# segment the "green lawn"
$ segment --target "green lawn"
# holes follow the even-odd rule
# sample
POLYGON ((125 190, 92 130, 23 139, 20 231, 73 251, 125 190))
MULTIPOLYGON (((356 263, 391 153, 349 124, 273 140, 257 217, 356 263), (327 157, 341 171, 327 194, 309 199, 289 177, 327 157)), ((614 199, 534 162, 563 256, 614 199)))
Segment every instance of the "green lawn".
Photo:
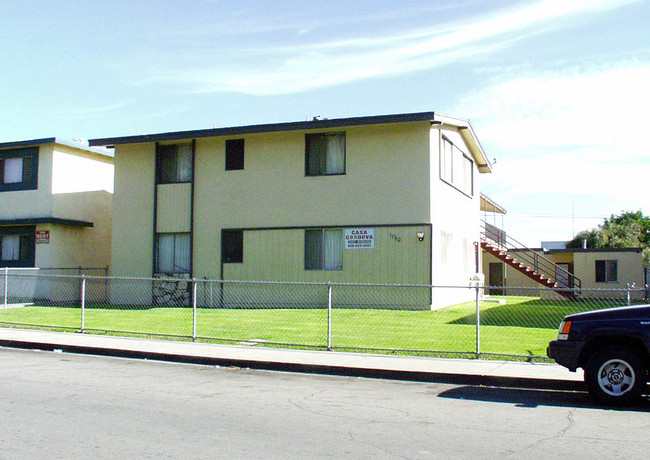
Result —
MULTIPOLYGON (((418 311, 371 309, 334 309, 332 315, 332 348, 337 349, 363 349, 402 352, 439 352, 474 353, 476 349, 476 314, 474 301, 434 311, 418 311)), ((323 309, 197 309, 197 338, 206 341, 238 342, 325 348, 327 344, 327 311, 323 309)), ((481 327, 480 331, 481 352, 508 355, 543 357, 549 340, 555 339, 558 325, 564 315, 577 311, 593 309, 596 305, 566 301, 552 302, 531 297, 504 297, 506 304, 481 302, 481 327)), ((191 339, 193 331, 193 317, 191 308, 175 308, 121 309, 114 306, 110 308, 86 308, 85 313, 85 331, 155 335, 191 339)), ((0 309, 0 324, 22 327, 42 327, 78 331, 81 327, 81 308, 41 306, 27 306, 18 308, 0 309)))

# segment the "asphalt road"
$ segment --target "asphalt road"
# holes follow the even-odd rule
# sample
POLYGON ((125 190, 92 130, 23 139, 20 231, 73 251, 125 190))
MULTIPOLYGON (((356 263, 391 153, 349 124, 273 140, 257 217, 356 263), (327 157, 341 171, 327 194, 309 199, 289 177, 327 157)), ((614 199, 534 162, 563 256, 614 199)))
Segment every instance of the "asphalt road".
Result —
POLYGON ((584 393, 515 390, 270 372, 0 348, 0 459, 75 458, 399 458, 563 458, 647 458, 650 451, 650 402, 626 410, 600 408, 591 404, 584 393))

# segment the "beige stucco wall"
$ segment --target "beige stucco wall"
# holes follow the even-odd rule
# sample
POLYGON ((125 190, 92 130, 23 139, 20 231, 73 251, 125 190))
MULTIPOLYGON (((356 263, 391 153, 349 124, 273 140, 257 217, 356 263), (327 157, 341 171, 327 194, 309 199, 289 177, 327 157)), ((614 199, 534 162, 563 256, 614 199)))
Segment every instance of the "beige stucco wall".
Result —
POLYGON ((641 252, 617 251, 608 252, 600 251, 598 252, 578 252, 574 254, 575 262, 575 273, 582 281, 582 285, 583 289, 625 289, 627 283, 634 284, 639 288, 644 285, 643 268, 643 257, 641 252), (617 260, 618 282, 596 283, 595 278, 595 264, 596 260, 617 260))
POLYGON ((93 223, 93 227, 67 227, 66 233, 69 237, 67 241, 58 248, 54 266, 61 266, 66 258, 74 258, 78 263, 71 266, 96 267, 107 267, 111 264, 112 217, 113 195, 107 191, 99 190, 97 191, 59 194, 54 196, 53 205, 54 211, 57 216, 64 216, 71 219, 88 221, 93 223))
POLYGON ((154 227, 154 192, 155 144, 138 144, 126 146, 117 146, 115 154, 115 185, 113 205, 113 223, 111 273, 116 276, 138 276, 150 277, 152 273, 154 227))

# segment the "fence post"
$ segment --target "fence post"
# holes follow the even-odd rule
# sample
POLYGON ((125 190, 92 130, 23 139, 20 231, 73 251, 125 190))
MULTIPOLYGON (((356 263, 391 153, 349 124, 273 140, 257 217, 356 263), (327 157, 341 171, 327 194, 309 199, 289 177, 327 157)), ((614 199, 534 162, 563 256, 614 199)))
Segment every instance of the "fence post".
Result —
POLYGON ((627 306, 630 306, 631 304, 631 289, 635 287, 635 285, 634 283, 630 284, 631 283, 626 283, 626 292, 627 302, 627 306))
POLYGON ((4 308, 7 308, 8 288, 8 267, 5 267, 4 282, 4 295, 3 293, 4 301, 4 308))
POLYGON ((327 284, 328 308, 328 313, 327 336, 327 350, 331 352, 332 344, 332 336, 331 332, 332 328, 332 285, 330 281, 327 284))
POLYGON ((85 328, 85 297, 86 283, 86 279, 85 275, 82 275, 81 278, 81 328, 80 332, 83 333, 85 328))
POLYGON ((192 297, 193 319, 193 328, 192 337, 193 341, 196 341, 197 335, 197 280, 192 278, 192 297))
POLYGON ((475 296, 476 318, 476 358, 479 359, 480 357, 480 311, 480 287, 477 282, 475 290, 476 290, 475 296))
POLYGON ((476 321, 476 358, 479 359, 481 351, 480 342, 480 291, 481 287, 484 283, 484 274, 477 272, 470 279, 470 288, 474 285, 475 291, 475 299, 476 321))

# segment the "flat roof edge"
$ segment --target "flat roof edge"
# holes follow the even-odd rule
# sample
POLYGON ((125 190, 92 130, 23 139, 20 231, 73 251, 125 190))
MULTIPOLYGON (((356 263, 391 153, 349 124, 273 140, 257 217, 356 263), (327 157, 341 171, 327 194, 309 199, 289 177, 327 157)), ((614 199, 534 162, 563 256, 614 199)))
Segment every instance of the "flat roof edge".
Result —
POLYGON ((80 227, 94 227, 93 222, 71 219, 52 217, 35 217, 33 218, 5 219, 0 220, 0 226, 34 225, 39 224, 52 224, 69 226, 80 227))
POLYGON ((290 122, 241 126, 161 133, 157 134, 127 136, 121 137, 94 139, 89 140, 89 146, 110 146, 124 144, 157 142, 189 139, 196 138, 251 134, 301 130, 320 129, 354 126, 412 122, 425 121, 435 121, 435 112, 418 112, 413 113, 330 119, 315 119, 311 121, 290 122))
POLYGON ((5 149, 27 147, 35 147, 53 143, 89 152, 95 153, 102 156, 113 158, 114 156, 113 152, 102 146, 91 146, 85 141, 80 141, 70 140, 54 137, 47 138, 43 138, 27 140, 4 142, 0 144, 0 149, 5 149))

